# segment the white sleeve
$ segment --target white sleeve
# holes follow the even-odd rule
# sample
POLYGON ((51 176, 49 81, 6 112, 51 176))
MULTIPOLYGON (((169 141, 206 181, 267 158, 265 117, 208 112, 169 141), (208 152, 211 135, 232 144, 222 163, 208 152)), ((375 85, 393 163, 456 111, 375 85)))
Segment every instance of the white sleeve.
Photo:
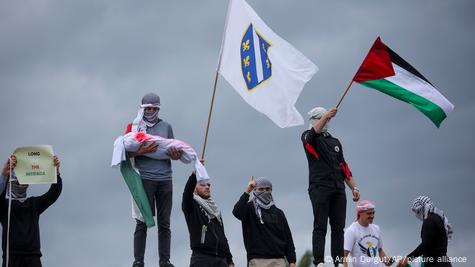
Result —
POLYGON ((383 248, 383 243, 382 236, 379 226, 376 227, 378 233, 379 239, 378 244, 378 248, 383 248))
POLYGON ((350 227, 346 229, 344 233, 344 250, 347 251, 351 252, 353 248, 355 241, 355 235, 351 228, 352 227, 350 227))

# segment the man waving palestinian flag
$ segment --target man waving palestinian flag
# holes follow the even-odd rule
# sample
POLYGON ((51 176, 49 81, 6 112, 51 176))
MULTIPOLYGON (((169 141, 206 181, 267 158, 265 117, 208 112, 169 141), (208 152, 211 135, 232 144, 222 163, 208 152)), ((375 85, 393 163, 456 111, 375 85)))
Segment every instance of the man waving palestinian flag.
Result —
POLYGON ((413 67, 383 43, 379 36, 374 43, 353 79, 353 81, 357 82, 363 85, 377 90, 410 104, 414 106, 424 114, 438 127, 446 117, 453 109, 454 105, 447 100, 428 80, 413 67))

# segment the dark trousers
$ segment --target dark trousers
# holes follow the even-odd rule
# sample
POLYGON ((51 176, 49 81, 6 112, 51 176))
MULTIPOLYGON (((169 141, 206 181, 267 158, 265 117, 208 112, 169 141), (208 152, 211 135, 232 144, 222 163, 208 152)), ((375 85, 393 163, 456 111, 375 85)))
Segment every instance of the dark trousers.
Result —
MULTIPOLYGON (((41 261, 40 260, 40 256, 12 255, 10 255, 9 262, 9 267, 42 267, 41 261)), ((6 267, 6 259, 4 256, 2 263, 2 267, 6 267)))
POLYGON ((346 213, 346 197, 345 190, 320 187, 317 187, 310 189, 309 194, 312 205, 314 218, 314 224, 312 238, 314 264, 324 263, 325 239, 327 228, 327 223, 329 218, 331 230, 331 255, 335 264, 342 263, 343 256, 344 232, 346 213))
POLYGON ((214 256, 203 254, 197 253, 193 253, 193 254, 190 261, 190 267, 228 267, 227 263, 226 258, 222 257, 214 256))
MULTIPOLYGON (((158 232, 158 253, 160 262, 167 262, 170 258, 170 245, 171 239, 170 220, 172 205, 172 193, 173 189, 172 185, 172 181, 158 181, 142 180, 143 186, 148 198, 154 217, 156 213, 158 232)), ((146 244, 147 230, 145 223, 137 220, 137 222, 134 234, 134 256, 136 260, 144 261, 145 248, 146 244)))

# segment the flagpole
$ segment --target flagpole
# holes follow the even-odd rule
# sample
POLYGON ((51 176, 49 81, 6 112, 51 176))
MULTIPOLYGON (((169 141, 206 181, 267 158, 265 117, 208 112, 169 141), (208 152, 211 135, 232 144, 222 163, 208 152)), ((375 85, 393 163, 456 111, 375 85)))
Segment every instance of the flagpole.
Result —
POLYGON ((337 110, 338 109, 340 105, 344 98, 347 94, 354 81, 353 78, 351 81, 344 92, 344 93, 341 97, 336 106, 337 110))
POLYGON ((209 130, 214 102, 216 91, 217 84, 221 62, 222 56, 222 50, 223 50, 226 33, 229 16, 230 11, 232 3, 232 0, 229 0, 228 4, 225 21, 224 32, 223 30, 221 45, 219 54, 217 67, 215 76, 214 80, 212 97, 209 111, 207 124, 202 152, 201 156, 201 160, 204 160, 205 153, 208 137, 209 130))
MULTIPOLYGON (((207 123, 207 127, 206 128, 204 142, 201 157, 202 160, 204 160, 204 157, 207 143, 209 130, 211 119, 212 112, 214 104, 214 102, 216 91, 218 76, 218 68, 215 75, 214 82, 212 97, 209 111, 207 123)), ((219 63, 218 66, 219 68, 219 63)))
POLYGON ((11 215, 12 195, 12 170, 13 172, 12 165, 12 158, 10 155, 9 162, 9 185, 7 190, 10 192, 8 192, 9 200, 8 198, 7 224, 6 253, 6 267, 9 267, 10 253, 10 233, 11 215))

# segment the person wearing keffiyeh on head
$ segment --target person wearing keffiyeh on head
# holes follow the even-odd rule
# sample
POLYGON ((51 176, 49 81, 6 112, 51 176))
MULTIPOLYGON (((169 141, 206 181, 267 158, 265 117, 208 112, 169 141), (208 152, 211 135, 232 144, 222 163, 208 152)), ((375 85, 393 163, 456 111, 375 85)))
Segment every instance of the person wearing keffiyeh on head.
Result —
MULTIPOLYGON (((172 171, 170 159, 159 160, 148 157, 145 154, 157 151, 157 145, 153 143, 144 143, 140 147, 137 152, 129 152, 129 157, 135 157, 135 166, 139 171, 144 189, 154 216, 157 210, 157 216, 159 247, 159 267, 174 267, 170 262, 170 245, 171 241, 170 220, 172 205, 172 171)), ((137 116, 132 123, 127 126, 127 132, 143 132, 165 138, 174 138, 173 130, 170 124, 159 118, 158 114, 160 109, 160 97, 153 93, 148 93, 143 98, 137 116)), ((133 267, 143 267, 147 232, 147 225, 137 218, 134 236, 134 259, 133 267)), ((182 152, 173 147, 167 152, 172 160, 178 160, 181 156, 182 152)))
POLYGON ((28 185, 23 185, 19 184, 14 171, 16 164, 16 157, 12 155, 4 164, 0 178, 0 220, 2 227, 2 238, 3 260, 2 266, 6 266, 6 253, 8 229, 10 229, 9 238, 9 267, 41 267, 41 251, 39 221, 40 215, 57 200, 61 193, 62 189, 62 181, 59 170, 60 162, 57 156, 54 156, 54 165, 57 170, 57 183, 51 185, 49 190, 41 196, 29 197, 27 195, 28 185), (8 206, 11 199, 10 216, 10 225, 8 228, 8 206))
POLYGON ((183 194, 182 206, 190 237, 190 245, 192 252, 190 263, 190 267, 234 267, 232 256, 224 230, 223 220, 219 209, 211 196, 211 184, 209 179, 198 182, 194 171, 187 181, 183 194))
POLYGON ((308 163, 309 173, 309 185, 308 190, 313 209, 314 221, 313 226, 312 241, 314 264, 319 267, 324 266, 325 239, 327 230, 328 219, 331 227, 331 255, 334 261, 335 267, 342 263, 338 260, 343 258, 344 229, 346 217, 346 202, 345 183, 351 189, 353 197, 353 201, 359 201, 360 194, 348 165, 344 159, 342 147, 340 141, 329 133, 329 121, 337 114, 337 109, 333 108, 327 111, 324 107, 316 107, 308 112, 310 125, 308 130, 304 131, 301 136, 301 139, 308 163))
POLYGON ((447 246, 452 237, 453 232, 452 227, 443 211, 435 207, 431 199, 426 196, 419 196, 414 200, 411 208, 417 218, 422 221, 421 237, 422 241, 420 245, 406 257, 400 260, 397 267, 405 267, 410 261, 416 257, 423 256, 424 263, 426 267, 431 267, 435 266, 440 267, 452 266, 447 255, 447 246))
POLYGON ((296 267, 296 254, 291 232, 286 218, 284 212, 275 205, 272 194, 272 183, 267 178, 251 178, 245 191, 238 201, 235 205, 233 211, 233 215, 241 221, 245 248, 246 248, 248 265, 250 267, 265 267, 272 266, 279 267, 296 267))
POLYGON ((345 259, 344 264, 345 267, 349 266, 347 262, 351 262, 354 267, 373 267, 381 266, 381 262, 388 266, 389 266, 393 263, 393 259, 387 256, 383 249, 383 244, 380 227, 373 223, 375 212, 375 206, 370 200, 361 200, 356 207, 356 221, 351 224, 346 230, 344 236, 344 255, 345 259), (349 258, 349 254, 351 254, 352 258, 349 258))

